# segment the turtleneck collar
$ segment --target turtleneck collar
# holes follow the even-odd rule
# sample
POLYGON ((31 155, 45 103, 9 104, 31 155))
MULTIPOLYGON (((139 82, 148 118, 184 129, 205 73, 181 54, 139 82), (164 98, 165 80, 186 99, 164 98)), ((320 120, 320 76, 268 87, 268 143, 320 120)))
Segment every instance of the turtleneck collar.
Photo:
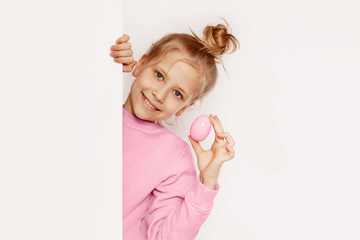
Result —
POLYGON ((123 108, 123 123, 126 123, 132 126, 140 129, 153 130, 161 129, 162 127, 159 125, 153 122, 151 122, 140 119, 126 111, 124 107, 123 108))

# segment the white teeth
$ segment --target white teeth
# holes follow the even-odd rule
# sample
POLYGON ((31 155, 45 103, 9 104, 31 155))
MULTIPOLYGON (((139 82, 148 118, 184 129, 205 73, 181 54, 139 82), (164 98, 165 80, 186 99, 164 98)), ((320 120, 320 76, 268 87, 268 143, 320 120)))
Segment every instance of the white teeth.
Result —
POLYGON ((148 100, 149 99, 145 99, 145 103, 148 104, 146 105, 155 110, 156 108, 152 105, 151 104, 148 100))

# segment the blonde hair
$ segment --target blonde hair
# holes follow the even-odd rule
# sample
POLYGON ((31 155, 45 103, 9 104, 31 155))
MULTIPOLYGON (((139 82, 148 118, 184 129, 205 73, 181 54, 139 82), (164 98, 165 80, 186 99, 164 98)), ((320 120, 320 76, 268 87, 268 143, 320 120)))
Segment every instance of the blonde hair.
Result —
POLYGON ((216 83, 218 73, 216 63, 223 64, 221 56, 227 52, 232 53, 240 46, 239 42, 228 30, 228 25, 225 19, 226 26, 222 24, 219 24, 215 26, 207 25, 203 31, 203 39, 200 38, 190 29, 193 35, 178 33, 168 34, 153 44, 148 50, 146 54, 145 65, 149 63, 160 59, 161 56, 173 50, 179 50, 190 56, 190 64, 192 63, 200 68, 203 72, 203 77, 201 80, 201 85, 197 94, 191 98, 192 102, 201 99, 213 89, 216 83))

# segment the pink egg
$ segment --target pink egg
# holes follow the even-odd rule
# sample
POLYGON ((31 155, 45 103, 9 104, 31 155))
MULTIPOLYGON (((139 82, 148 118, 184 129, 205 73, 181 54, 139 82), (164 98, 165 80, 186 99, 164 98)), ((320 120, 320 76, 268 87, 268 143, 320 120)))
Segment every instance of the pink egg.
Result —
POLYGON ((190 134, 192 139, 198 142, 202 141, 209 135, 211 128, 211 122, 208 116, 206 115, 202 115, 195 119, 195 120, 192 124, 190 130, 190 134))

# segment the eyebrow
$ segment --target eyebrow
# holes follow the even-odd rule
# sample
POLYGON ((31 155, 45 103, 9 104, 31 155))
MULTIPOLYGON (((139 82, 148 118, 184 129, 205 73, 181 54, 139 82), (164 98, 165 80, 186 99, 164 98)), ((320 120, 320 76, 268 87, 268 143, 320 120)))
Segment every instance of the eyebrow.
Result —
POLYGON ((178 87, 180 91, 181 91, 184 96, 185 94, 186 99, 188 96, 188 95, 186 91, 185 91, 180 87, 178 87))
POLYGON ((157 66, 155 65, 165 77, 169 77, 168 76, 165 70, 163 69, 159 66, 157 66))
MULTIPOLYGON (((168 76, 165 70, 159 66, 156 66, 163 75, 167 78, 168 78, 168 76)), ((186 91, 179 86, 177 88, 181 91, 183 95, 185 95, 186 98, 188 98, 188 95, 186 91)))

